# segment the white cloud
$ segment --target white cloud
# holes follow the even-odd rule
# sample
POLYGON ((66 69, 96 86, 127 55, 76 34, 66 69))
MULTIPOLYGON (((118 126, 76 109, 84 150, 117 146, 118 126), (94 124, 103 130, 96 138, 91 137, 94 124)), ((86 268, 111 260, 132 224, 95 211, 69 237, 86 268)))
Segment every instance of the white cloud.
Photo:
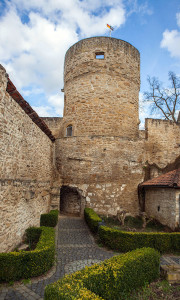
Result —
POLYGON ((32 106, 32 107, 37 113, 40 117, 51 117, 55 116, 51 113, 51 107, 49 106, 32 106))
POLYGON ((118 27, 125 22, 125 11, 122 0, 110 0, 112 1, 104 0, 83 0, 85 1, 77 0, 68 0, 64 1, 54 0, 31 0, 27 1, 21 0, 14 0, 13 2, 16 7, 28 13, 32 11, 37 14, 38 13, 45 18, 52 22, 56 22, 56 24, 64 23, 68 24, 68 27, 75 31, 79 30, 78 31, 80 37, 89 36, 96 34, 104 34, 106 27, 105 28, 106 23, 110 21, 112 25, 118 27))
POLYGON ((64 99, 64 97, 62 95, 56 94, 55 95, 51 95, 48 99, 48 103, 52 106, 56 115, 63 116, 64 99))
POLYGON ((177 13, 176 16, 177 22, 177 24, 180 28, 180 13, 177 13))
MULTIPOLYGON (((89 37, 95 35, 103 35, 108 31, 105 24, 110 23, 113 27, 117 28, 125 23, 127 13, 124 5, 125 1, 121 0, 40 0, 10 0, 6 2, 6 8, 0 18, 0 53, 1 63, 6 69, 9 74, 11 79, 19 91, 24 91, 23 95, 29 97, 32 95, 33 101, 37 97, 37 104, 36 108, 39 113, 47 116, 58 115, 62 115, 63 107, 63 98, 59 93, 63 85, 63 66, 65 53, 69 47, 82 38, 89 37), (40 101, 36 94, 41 94, 41 99, 44 92, 45 105, 39 105, 40 101)), ((146 10, 140 6, 139 11, 146 10)), ((135 0, 137 9, 137 3, 135 0)))
POLYGON ((29 96, 33 94, 34 95, 44 94, 43 93, 43 89, 39 88, 34 88, 30 90, 22 89, 23 93, 23 96, 29 96))
POLYGON ((161 47, 163 48, 167 48, 167 49, 170 53, 172 57, 176 57, 180 58, 180 32, 176 30, 171 30, 173 31, 166 30, 163 34, 163 38, 161 42, 161 47))
MULTIPOLYGON (((166 48, 170 53, 171 56, 174 57, 180 58, 180 31, 176 30, 171 30, 166 29, 163 33, 163 38, 160 45, 161 45, 162 48, 166 48)), ((180 26, 180 13, 177 13, 176 16, 177 21, 177 25, 180 26)))
POLYGON ((128 15, 130 15, 134 13, 137 13, 141 15, 142 16, 147 15, 151 15, 153 14, 153 10, 149 7, 148 1, 143 1, 143 3, 139 3, 139 1, 137 0, 127 0, 126 2, 129 8, 128 13, 128 15))
POLYGON ((175 113, 175 118, 177 119, 180 112, 180 110, 177 110, 175 113))
POLYGON ((48 117, 59 116, 63 116, 63 112, 64 100, 63 96, 58 94, 54 94, 49 97, 47 101, 48 103, 48 105, 32 106, 33 109, 37 112, 40 117, 48 117))
POLYGON ((140 123, 139 127, 141 130, 144 129, 145 123, 145 118, 148 118, 150 115, 151 108, 150 107, 150 103, 146 103, 144 102, 143 93, 140 92, 139 95, 139 113, 140 123))
POLYGON ((52 93, 59 87, 60 89, 60 77, 62 79, 64 55, 70 45, 77 41, 77 35, 75 31, 67 28, 66 24, 56 25, 52 22, 49 21, 38 14, 32 13, 29 14, 29 24, 22 24, 19 16, 12 10, 5 15, 0 22, 0 27, 4 29, 0 33, 0 56, 12 79, 14 81, 18 88, 31 85, 41 86, 47 93, 52 93), (6 47, 3 46, 6 45, 6 41, 8 41, 6 47), (9 23, 11 24, 9 28, 9 23))
MULTIPOLYGON (((95 34, 103 34, 106 30, 106 24, 110 19, 112 25, 118 27, 125 22, 125 11, 123 7, 122 1, 112 0, 111 2, 99 0, 91 2, 93 3, 92 7, 89 0, 82 1, 78 0, 68 0, 64 1, 54 0, 31 0, 27 1, 23 0, 14 0, 8 3, 8 8, 0 19, 0 52, 1 62, 7 70, 11 78, 18 89, 31 86, 33 89, 39 87, 43 89, 47 96, 54 93, 63 87, 63 71, 64 57, 65 53, 69 47, 83 37, 88 37, 95 34), (104 8, 102 12, 96 15, 96 9, 104 8), (24 12, 26 15, 26 23, 22 22, 24 12), (108 2, 109 7, 105 7, 108 2)), ((30 89, 29 93, 32 93, 30 89)))
POLYGON ((1 18, 0 23, 0 56, 2 60, 9 60, 16 56, 20 55, 22 52, 28 50, 28 42, 26 36, 27 31, 29 30, 27 26, 22 24, 20 19, 16 12, 15 12, 13 8, 9 11, 8 11, 6 15, 1 18))

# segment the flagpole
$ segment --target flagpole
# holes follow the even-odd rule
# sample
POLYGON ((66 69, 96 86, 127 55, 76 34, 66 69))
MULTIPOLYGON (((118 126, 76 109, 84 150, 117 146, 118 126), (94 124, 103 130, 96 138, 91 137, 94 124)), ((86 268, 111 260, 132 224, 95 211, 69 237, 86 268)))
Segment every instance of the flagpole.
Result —
POLYGON ((107 26, 110 30, 110 34, 109 32, 110 36, 111 38, 111 32, 115 29, 113 27, 108 24, 107 25, 107 26))

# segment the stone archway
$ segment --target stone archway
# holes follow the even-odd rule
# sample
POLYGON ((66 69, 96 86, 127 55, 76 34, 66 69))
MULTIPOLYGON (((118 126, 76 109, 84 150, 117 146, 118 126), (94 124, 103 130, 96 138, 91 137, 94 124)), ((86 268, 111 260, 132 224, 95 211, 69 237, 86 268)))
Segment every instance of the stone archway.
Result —
POLYGON ((62 186, 60 190, 60 213, 65 214, 72 214, 78 216, 79 216, 83 215, 85 204, 85 197, 83 197, 78 189, 74 187, 64 186, 62 186))

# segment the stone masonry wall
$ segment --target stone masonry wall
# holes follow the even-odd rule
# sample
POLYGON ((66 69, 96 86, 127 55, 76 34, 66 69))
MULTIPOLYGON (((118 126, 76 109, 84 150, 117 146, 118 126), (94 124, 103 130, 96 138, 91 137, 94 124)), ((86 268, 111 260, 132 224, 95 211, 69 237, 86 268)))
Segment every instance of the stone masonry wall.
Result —
POLYGON ((159 166, 161 168, 163 168, 168 164, 174 161, 180 154, 180 125, 178 125, 170 121, 155 119, 146 119, 146 123, 145 128, 146 126, 147 150, 147 159, 150 165, 151 164, 155 164, 159 166))
POLYGON ((151 176, 157 176, 161 171, 157 167, 166 167, 168 163, 172 162, 180 155, 178 146, 179 136, 179 125, 174 124, 161 120, 150 120, 149 118, 145 139, 143 133, 141 138, 134 139, 119 137, 92 136, 86 137, 72 137, 58 138, 56 141, 56 163, 57 169, 61 175, 63 184, 76 187, 79 189, 86 198, 86 205, 94 208, 97 212, 107 214, 116 214, 117 209, 121 208, 127 210, 130 214, 139 214, 138 185, 145 180, 147 162, 152 164, 151 176), (159 150, 155 152, 156 147, 159 150))
MULTIPOLYGON (((13 99, 14 89, 12 82, 6 90, 8 80, 4 69, 0 68, 0 211, 0 251, 8 251, 20 242, 25 229, 30 226, 39 224, 40 214, 46 212, 51 208, 59 208, 60 200, 60 188, 65 186, 78 193, 78 198, 74 197, 72 202, 70 198, 70 194, 65 196, 65 210, 76 208, 76 213, 82 214, 85 206, 94 208, 98 213, 108 215, 116 215, 118 209, 124 209, 132 215, 137 215, 139 211, 138 185, 142 182, 165 171, 167 166, 173 167, 173 163, 180 157, 180 126, 168 121, 147 119, 145 131, 138 131, 139 116, 138 111, 139 107, 138 98, 140 82, 140 56, 138 50, 128 43, 118 39, 103 37, 97 37, 80 41, 71 47, 66 53, 64 73, 64 118, 45 118, 36 124, 32 121, 38 117, 35 112, 27 114, 30 108, 24 102, 24 109, 13 99), (66 127, 71 124, 73 128, 71 137, 66 137, 66 127), (104 55, 104 59, 97 59, 98 54, 104 55), (56 138, 55 145, 51 142, 56 138), (70 207, 66 207, 67 201, 70 207), (54 135, 50 132, 49 127, 54 135)), ((166 218, 170 218, 172 226, 177 223, 179 204, 178 196, 176 192, 176 206, 169 207, 169 203, 164 203, 162 198, 166 196, 164 190, 158 204, 163 208, 164 215, 158 213, 163 223, 166 218), (168 208, 172 208, 172 213, 168 213, 168 208)), ((147 210, 152 214, 157 215, 157 206, 150 194, 149 203, 147 200, 147 210)), ((175 196, 169 192, 169 199, 174 203, 175 196)))
POLYGON ((44 120, 48 127, 50 129, 52 133, 55 138, 59 137, 61 131, 62 121, 63 123, 63 118, 61 117, 41 117, 42 120, 44 120))
POLYGON ((105 37, 94 37, 79 41, 68 50, 65 57, 64 74, 64 113, 60 136, 56 140, 56 163, 57 169, 61 175, 63 185, 77 188, 86 199, 86 206, 90 206, 100 213, 109 214, 116 214, 117 210, 122 208, 127 210, 132 214, 138 214, 139 209, 137 187, 138 183, 142 181, 144 177, 144 173, 143 166, 145 162, 144 157, 144 139, 136 140, 139 136, 138 126, 139 122, 138 105, 138 101, 140 82, 140 58, 139 51, 127 42, 117 39, 105 37), (66 137, 66 129, 68 125, 72 125, 72 137, 66 137), (99 59, 99 55, 104 59, 99 59))
POLYGON ((71 47, 66 53, 64 69, 64 97, 65 101, 64 106, 63 129, 62 136, 66 136, 66 128, 69 124, 73 126, 73 136, 82 136, 95 135, 136 137, 138 133, 139 116, 138 109, 138 102, 140 83, 140 56, 138 50, 128 43, 124 41, 113 38, 103 37, 96 37, 87 39, 80 41, 71 47), (96 55, 100 53, 104 53, 104 59, 97 59, 96 55))
POLYGON ((31 119, 13 98, 9 94, 6 90, 8 79, 4 69, 0 67, 0 252, 10 251, 20 242, 26 228, 30 226, 39 226, 40 214, 48 211, 50 206, 50 197, 52 181, 52 153, 53 143, 49 138, 31 119))
POLYGON ((163 224, 168 226, 173 229, 179 225, 179 203, 176 199, 176 191, 175 189, 165 188, 155 188, 147 189, 146 187, 145 196, 145 210, 148 215, 158 220, 163 224))
POLYGON ((72 187, 78 187, 78 190, 81 190, 83 196, 86 197, 86 205, 93 208, 100 213, 112 215, 116 214, 118 209, 125 209, 130 213, 134 215, 139 213, 138 193, 137 188, 139 183, 143 181, 144 177, 144 171, 143 167, 145 162, 144 150, 144 140, 132 140, 127 138, 109 137, 69 137, 56 140, 56 165, 58 170, 61 174, 63 184, 72 187))
POLYGON ((117 210, 124 209, 134 215, 139 213, 138 186, 147 177, 147 166, 152 176, 172 162, 180 155, 179 140, 179 126, 170 122, 147 119, 145 131, 138 131, 139 116, 138 112, 139 104, 140 68, 140 56, 138 50, 128 43, 118 39, 103 37, 95 37, 82 40, 70 47, 65 56, 64 75, 64 115, 59 137, 56 140, 56 165, 64 185, 78 188, 86 199, 86 206, 90 206, 100 213, 107 214, 116 214, 117 210), (68 125, 72 125, 72 137, 66 137, 66 129, 68 125), (101 55, 102 59, 98 59, 97 55, 101 55))

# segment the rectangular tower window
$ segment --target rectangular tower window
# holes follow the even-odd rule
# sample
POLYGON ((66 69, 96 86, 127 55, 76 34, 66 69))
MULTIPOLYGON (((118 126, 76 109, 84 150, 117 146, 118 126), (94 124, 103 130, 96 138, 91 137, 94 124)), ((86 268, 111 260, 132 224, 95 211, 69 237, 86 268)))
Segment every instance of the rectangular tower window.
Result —
POLYGON ((104 52, 96 52, 95 54, 95 58, 98 59, 104 59, 104 52))
POLYGON ((69 136, 67 137, 72 136, 72 125, 68 125, 66 129, 66 136, 69 136))

